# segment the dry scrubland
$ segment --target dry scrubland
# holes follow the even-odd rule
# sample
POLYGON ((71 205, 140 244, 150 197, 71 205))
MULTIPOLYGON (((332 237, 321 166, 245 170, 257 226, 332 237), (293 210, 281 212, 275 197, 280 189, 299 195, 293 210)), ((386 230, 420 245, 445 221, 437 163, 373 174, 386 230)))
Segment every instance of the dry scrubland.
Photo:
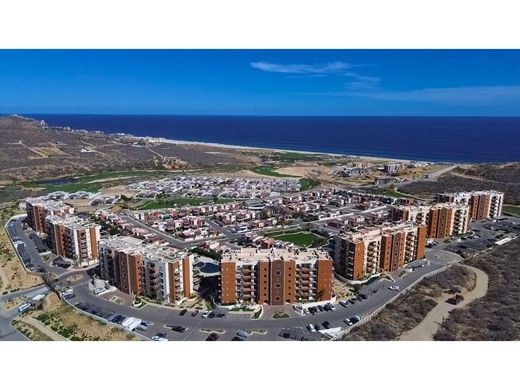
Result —
POLYGON ((56 294, 50 293, 45 299, 41 310, 30 312, 29 316, 39 321, 48 328, 57 333, 66 339, 73 341, 122 341, 137 340, 137 337, 127 332, 113 326, 79 313, 68 305, 60 301, 56 294))
POLYGON ((47 336, 46 334, 42 332, 34 326, 31 325, 19 320, 16 320, 11 324, 27 338, 32 341, 52 341, 51 337, 47 336))
POLYGON ((365 324, 354 329, 345 336, 344 340, 353 341, 379 341, 396 340, 404 333, 416 327, 437 304, 436 300, 449 290, 455 286, 471 291, 475 288, 476 278, 475 273, 461 266, 455 265, 449 269, 423 281, 392 303, 386 306, 384 310, 372 320, 365 324))
POLYGON ((441 176, 435 181, 425 181, 413 183, 401 186, 400 189, 407 193, 428 196, 437 192, 451 191, 492 189, 504 192, 505 196, 505 203, 510 204, 520 204, 520 162, 506 164, 477 164, 464 167, 459 167, 447 174, 441 176))
POLYGON ((29 273, 24 269, 9 239, 4 226, 10 217, 19 211, 14 207, 2 208, 0 212, 0 269, 0 292, 5 293, 12 292, 36 286, 43 283, 43 279, 38 275, 29 273))
POLYGON ((484 297, 470 304, 465 308, 453 310, 435 335, 434 340, 520 340, 520 238, 491 251, 466 261, 465 263, 482 270, 488 274, 489 279, 488 292, 484 297))

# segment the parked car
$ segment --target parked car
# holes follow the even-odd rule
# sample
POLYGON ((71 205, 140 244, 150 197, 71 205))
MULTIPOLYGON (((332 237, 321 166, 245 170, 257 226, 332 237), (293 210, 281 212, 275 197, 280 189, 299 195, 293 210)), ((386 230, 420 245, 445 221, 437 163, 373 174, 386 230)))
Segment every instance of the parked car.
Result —
POLYGON ((165 333, 158 333, 150 339, 152 339, 154 341, 168 341, 167 336, 165 333))
POLYGON ((214 312, 210 312, 208 316, 210 318, 215 318, 216 314, 214 312))
POLYGON ((104 288, 97 288, 95 289, 94 290, 94 295, 99 295, 107 290, 104 288))
POLYGON ((362 300, 366 300, 368 297, 366 294, 362 293, 360 293, 359 296, 362 300))
POLYGON ((325 320, 322 324, 324 328, 329 329, 330 329, 330 322, 326 321, 325 320))
POLYGON ((184 316, 187 312, 187 309, 183 309, 179 314, 180 316, 184 316))
POLYGON ((250 335, 250 333, 245 330, 240 330, 237 332, 237 336, 245 340, 246 339, 248 339, 250 335))
POLYGON ((354 316, 350 318, 350 322, 353 324, 354 324, 360 321, 360 317, 358 316, 354 316))
POLYGON ((348 306, 349 302, 346 300, 340 300, 339 303, 341 306, 346 307, 348 306))
POLYGON ((322 305, 318 305, 317 307, 320 312, 324 311, 324 307, 322 305))
POLYGON ((183 333, 188 329, 187 327, 179 326, 170 326, 171 330, 176 332, 183 333))
POLYGON ((192 312, 191 316, 194 317, 198 315, 199 312, 200 311, 196 309, 194 312, 192 312))
POLYGON ((316 329, 313 324, 308 324, 306 328, 310 331, 312 332, 316 332, 316 329))
POLYGON ((208 312, 203 312, 202 317, 203 318, 208 318, 210 313, 208 312))
POLYGON ((211 333, 206 339, 206 341, 217 341, 219 337, 220 336, 216 333, 211 333))
POLYGON ((347 301, 351 304, 355 304, 356 302, 357 301, 353 298, 351 298, 351 299, 347 301))
POLYGON ((349 319, 345 319, 343 322, 348 326, 351 326, 352 324, 352 323, 349 319))
POLYGON ((388 287, 389 289, 390 290, 395 291, 399 291, 400 289, 400 287, 396 285, 392 285, 388 287))

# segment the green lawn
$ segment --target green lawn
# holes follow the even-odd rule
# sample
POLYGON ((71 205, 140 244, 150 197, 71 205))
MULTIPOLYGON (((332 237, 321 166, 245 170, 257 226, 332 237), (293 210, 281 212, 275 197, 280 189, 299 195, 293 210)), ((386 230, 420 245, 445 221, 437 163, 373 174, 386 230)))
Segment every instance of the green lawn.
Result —
POLYGON ((132 208, 138 210, 146 210, 166 208, 170 208, 180 206, 189 205, 196 206, 204 204, 219 203, 228 203, 236 201, 236 199, 221 198, 217 198, 215 202, 213 198, 161 198, 139 203, 131 207, 132 208))
POLYGON ((511 215, 515 216, 520 217, 520 206, 518 205, 504 205, 503 208, 503 213, 511 214, 511 215))
POLYGON ((36 182, 26 183, 24 186, 36 188, 42 188, 50 192, 57 191, 65 191, 69 192, 84 191, 96 192, 107 184, 112 184, 116 181, 131 177, 134 178, 141 178, 157 176, 162 174, 167 175, 169 171, 159 170, 129 170, 125 171, 116 171, 77 177, 73 182, 67 183, 40 183, 36 182))
POLYGON ((253 172, 263 175, 277 177, 298 177, 296 176, 289 175, 283 174, 281 174, 275 171, 277 168, 266 166, 260 166, 252 169, 250 170, 253 172))
POLYGON ((317 235, 311 232, 303 231, 288 233, 279 233, 267 234, 274 239, 293 243, 299 246, 312 246, 318 243, 323 240, 323 237, 317 235))

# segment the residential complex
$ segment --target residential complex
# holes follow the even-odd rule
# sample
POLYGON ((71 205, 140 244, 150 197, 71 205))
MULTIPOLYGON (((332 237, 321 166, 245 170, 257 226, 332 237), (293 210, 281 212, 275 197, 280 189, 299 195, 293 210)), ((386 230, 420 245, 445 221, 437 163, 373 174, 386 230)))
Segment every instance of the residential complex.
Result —
POLYGON ((125 293, 147 297, 165 303, 178 303, 191 296, 193 292, 193 273, 192 269, 193 255, 175 250, 169 247, 147 244, 133 237, 115 237, 99 241, 100 276, 125 293))
POLYGON ((47 216, 62 215, 72 215, 74 212, 74 208, 60 201, 52 200, 47 197, 39 197, 35 198, 27 198, 25 202, 27 217, 26 219, 29 226, 38 233, 44 232, 45 228, 45 219, 47 216))
POLYGON ((332 272, 333 261, 326 252, 314 249, 303 250, 293 249, 271 249, 241 248, 224 254, 221 261, 220 300, 222 304, 251 303, 278 305, 303 301, 323 301, 332 299, 333 270, 332 272))
POLYGON ((449 193, 442 193, 436 195, 437 200, 443 202, 451 202, 468 205, 469 207, 469 215, 471 221, 480 220, 484 220, 490 218, 496 218, 500 216, 502 212, 504 193, 496 191, 489 190, 487 191, 459 192, 449 193))
POLYGON ((100 226, 77 216, 66 215, 62 216, 56 215, 50 215, 45 218, 44 227, 46 235, 46 243, 53 253, 66 258, 74 260, 77 266, 90 265, 92 261, 98 260, 98 242, 100 238, 100 226))
POLYGON ((433 239, 444 238, 454 235, 458 235, 466 233, 469 225, 469 206, 458 203, 439 203, 431 205, 401 205, 392 207, 392 217, 393 221, 413 222, 419 225, 427 225, 427 238, 433 239))
POLYGON ((426 233, 427 229, 426 225, 419 225, 410 222, 406 223, 390 224, 386 223, 380 226, 370 227, 351 232, 339 234, 335 240, 335 248, 334 259, 336 272, 350 280, 358 281, 383 272, 391 272, 403 267, 407 263, 425 257, 426 233))

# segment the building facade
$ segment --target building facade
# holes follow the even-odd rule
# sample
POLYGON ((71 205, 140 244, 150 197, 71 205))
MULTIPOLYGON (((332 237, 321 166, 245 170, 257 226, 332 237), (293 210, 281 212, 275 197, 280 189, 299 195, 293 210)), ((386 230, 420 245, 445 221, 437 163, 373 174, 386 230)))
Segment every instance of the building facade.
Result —
POLYGON ((45 218, 48 216, 59 216, 72 215, 74 212, 74 208, 60 201, 49 200, 45 197, 39 197, 35 198, 27 198, 25 201, 26 214, 27 214, 26 220, 28 225, 34 230, 39 233, 45 232, 45 218))
POLYGON ((426 225, 418 225, 410 223, 386 224, 381 226, 363 229, 355 232, 343 233, 335 237, 335 247, 334 262, 336 272, 350 280, 360 281, 382 272, 390 272, 395 271, 412 261, 425 258, 426 235, 427 229, 426 225))
POLYGON ((273 248, 269 249, 244 248, 240 250, 232 251, 224 254, 221 261, 221 275, 219 289, 221 304, 251 303, 279 305, 304 301, 323 301, 332 299, 333 269, 332 271, 333 262, 329 255, 325 252, 313 249, 306 250, 273 248))
POLYGON ((439 239, 466 233, 469 226, 469 206, 461 203, 439 203, 431 205, 410 205, 394 206, 392 209, 392 218, 394 221, 413 222, 419 225, 426 225, 426 236, 430 239, 439 239))
POLYGON ((101 277, 126 294, 142 296, 167 304, 179 303, 193 294, 193 255, 183 252, 179 252, 169 247, 163 247, 150 244, 146 245, 140 240, 130 237, 114 237, 99 242, 99 260, 101 277))
POLYGON ((504 193, 491 190, 486 191, 460 192, 436 194, 436 199, 440 202, 446 202, 462 204, 469 206, 469 216, 471 221, 482 220, 499 217, 502 213, 503 202, 504 198, 504 193))
POLYGON ((92 263, 97 261, 98 257, 98 244, 100 237, 100 226, 77 216, 66 215, 66 216, 50 215, 45 218, 44 226, 44 230, 46 234, 46 243, 53 253, 66 258, 74 260, 76 266, 92 265, 92 263))

